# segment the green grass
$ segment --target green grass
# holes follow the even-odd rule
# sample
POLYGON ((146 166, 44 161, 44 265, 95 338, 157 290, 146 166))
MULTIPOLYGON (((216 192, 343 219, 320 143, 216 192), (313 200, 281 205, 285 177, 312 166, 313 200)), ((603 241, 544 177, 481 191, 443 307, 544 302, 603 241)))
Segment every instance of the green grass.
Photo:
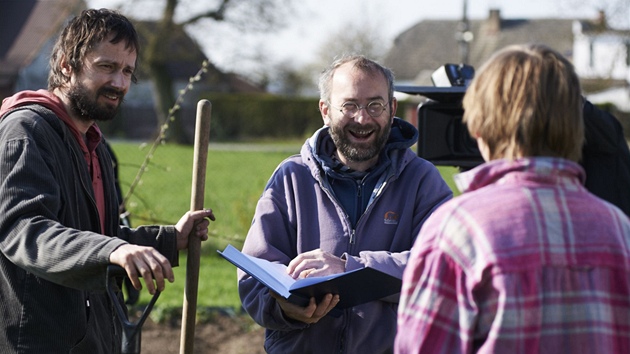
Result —
MULTIPOLYGON (((217 220, 210 225, 210 240, 202 245, 197 306, 202 307, 215 307, 239 309, 240 305, 236 284, 236 268, 216 254, 217 249, 222 250, 229 242, 237 247, 242 245, 252 219, 257 201, 268 179, 278 164, 287 157, 299 151, 300 143, 284 143, 284 148, 275 147, 271 149, 261 145, 260 151, 232 151, 221 149, 210 149, 208 156, 204 198, 206 207, 212 208, 217 220)), ((132 226, 147 224, 173 224, 190 208, 192 183, 193 148, 188 146, 162 145, 157 148, 148 166, 127 202, 127 207, 131 214, 132 226)), ((126 196, 151 147, 139 144, 113 142, 113 147, 119 162, 119 175, 123 196, 126 196)), ((185 281, 186 255, 184 251, 180 255, 180 266, 174 269, 176 281, 169 284, 161 295, 152 314, 167 313, 182 306, 185 281)), ((150 295, 142 290, 139 304, 149 303, 150 295)))
MULTIPOLYGON (((275 168, 283 159, 298 151, 299 146, 288 145, 285 151, 229 151, 221 149, 211 149, 208 155, 204 201, 205 206, 213 209, 217 220, 211 227, 211 238, 221 243, 234 242, 242 242, 251 222, 256 203, 268 179, 275 168)), ((183 213, 190 209, 193 149, 189 147, 174 145, 162 145, 156 150, 150 164, 127 203, 127 208, 132 212, 131 220, 134 225, 153 223, 175 223, 183 213)), ((125 196, 149 149, 148 147, 141 149, 138 144, 122 143, 115 143, 113 147, 118 157, 121 184, 125 196)))
MULTIPOLYGON (((241 307, 237 291, 236 268, 216 254, 217 249, 221 250, 229 243, 240 249, 250 225, 257 201, 267 181, 278 164, 287 157, 299 151, 301 142, 273 142, 268 144, 231 146, 231 149, 212 146, 208 155, 204 201, 205 206, 213 209, 217 220, 210 225, 210 240, 202 245, 197 306, 201 308, 231 308, 237 310, 241 307)), ((148 224, 174 224, 190 207, 190 200, 192 180, 193 147, 166 144, 158 147, 139 183, 127 203, 133 226, 148 224)), ((149 147, 136 143, 113 142, 113 147, 119 161, 119 172, 123 196, 127 193, 149 151, 149 147)), ((185 283, 186 255, 183 251, 180 256, 180 266, 175 268, 175 283, 169 283, 157 302, 152 314, 161 314, 181 310, 185 283)), ((456 168, 440 167, 442 175, 453 190, 452 175, 456 172, 456 168)), ((140 304, 149 303, 150 295, 142 290, 140 304)))

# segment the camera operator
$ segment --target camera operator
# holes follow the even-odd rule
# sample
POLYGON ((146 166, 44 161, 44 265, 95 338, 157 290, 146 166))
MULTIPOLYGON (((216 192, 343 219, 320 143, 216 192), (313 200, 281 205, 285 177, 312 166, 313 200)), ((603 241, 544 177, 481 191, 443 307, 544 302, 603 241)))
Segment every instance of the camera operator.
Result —
POLYGON ((460 353, 483 352, 512 353, 617 353, 630 347, 630 338, 625 331, 630 313, 630 220, 620 209, 589 192, 584 186, 585 171, 577 162, 581 160, 585 122, 581 114, 585 108, 578 78, 571 63, 558 52, 541 45, 509 46, 495 54, 481 69, 464 96, 464 120, 471 136, 476 139, 485 163, 457 176, 456 181, 463 194, 440 206, 426 221, 414 245, 405 271, 398 315, 398 330, 395 347, 397 353, 460 353))

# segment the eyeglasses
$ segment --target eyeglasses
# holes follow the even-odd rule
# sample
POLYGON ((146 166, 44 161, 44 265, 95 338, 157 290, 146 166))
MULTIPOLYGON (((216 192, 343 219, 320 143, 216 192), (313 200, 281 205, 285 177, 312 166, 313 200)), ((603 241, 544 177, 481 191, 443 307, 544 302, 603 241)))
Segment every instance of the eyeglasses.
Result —
POLYGON ((347 117, 352 118, 356 116, 360 110, 365 108, 367 113, 372 117, 376 118, 380 116, 386 108, 386 106, 389 102, 384 104, 377 101, 373 101, 364 106, 361 106, 353 102, 344 102, 340 108, 332 106, 329 101, 330 106, 338 110, 347 117))

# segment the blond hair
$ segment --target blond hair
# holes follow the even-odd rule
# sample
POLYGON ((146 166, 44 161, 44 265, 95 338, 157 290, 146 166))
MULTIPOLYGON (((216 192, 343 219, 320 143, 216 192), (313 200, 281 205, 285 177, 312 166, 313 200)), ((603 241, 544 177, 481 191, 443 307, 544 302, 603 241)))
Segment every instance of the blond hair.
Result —
POLYGON ((488 147, 490 159, 505 158, 514 159, 519 157, 536 156, 553 156, 579 161, 584 140, 584 125, 582 117, 582 106, 583 102, 579 80, 571 63, 559 53, 543 45, 522 45, 508 47, 496 53, 481 68, 465 94, 463 105, 465 110, 464 120, 472 137, 482 138, 488 147))

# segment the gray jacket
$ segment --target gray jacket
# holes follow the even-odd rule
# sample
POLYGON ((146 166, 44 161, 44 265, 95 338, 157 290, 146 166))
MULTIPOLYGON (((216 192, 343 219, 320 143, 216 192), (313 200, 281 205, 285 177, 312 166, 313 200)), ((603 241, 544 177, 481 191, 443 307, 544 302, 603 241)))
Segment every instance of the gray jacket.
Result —
POLYGON ((114 188, 114 178, 111 161, 105 146, 101 143, 97 148, 105 191, 106 217, 105 230, 101 230, 100 223, 87 166, 78 143, 64 123, 49 110, 40 106, 30 106, 7 113, 0 120, 0 345, 3 353, 115 353, 120 351, 121 326, 113 310, 113 305, 105 293, 105 271, 111 252, 126 242, 154 246, 173 263, 178 263, 174 227, 145 227, 134 230, 118 227, 118 202, 114 188))

